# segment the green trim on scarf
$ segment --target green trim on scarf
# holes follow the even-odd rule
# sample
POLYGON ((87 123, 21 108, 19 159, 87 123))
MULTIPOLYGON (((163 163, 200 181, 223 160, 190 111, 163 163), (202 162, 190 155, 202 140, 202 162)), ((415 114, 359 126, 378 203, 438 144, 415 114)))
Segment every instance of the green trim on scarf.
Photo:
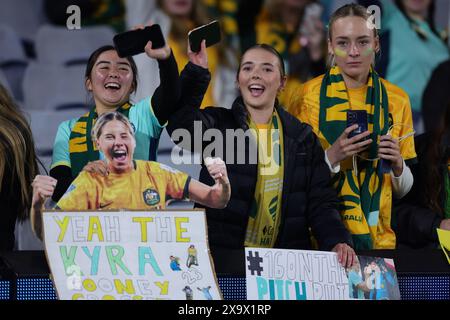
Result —
MULTIPOLYGON (((341 171, 333 177, 333 183, 338 192, 340 201, 339 207, 346 225, 353 237, 355 249, 362 250, 373 249, 374 238, 377 233, 377 229, 380 205, 381 190, 383 179, 379 166, 380 161, 359 161, 357 177, 352 169, 341 171), (373 225, 368 226, 369 214, 371 214, 370 220, 373 225), (352 210, 351 215, 348 213, 352 210)), ((347 119, 341 114, 339 118, 337 113, 346 113, 350 109, 349 96, 344 80, 338 67, 332 67, 325 75, 322 81, 320 95, 319 130, 330 145, 334 143, 346 128, 346 120, 338 120, 326 121, 327 117, 333 119, 347 119), (338 110, 334 109, 336 105, 340 105, 338 110)), ((373 141, 368 150, 368 159, 377 158, 378 136, 387 134, 389 127, 389 120, 387 92, 376 71, 370 70, 365 104, 371 106, 368 115, 368 122, 373 124, 373 132, 372 136, 373 141)))
MULTIPOLYGON (((73 178, 77 176, 88 162, 99 160, 100 156, 96 146, 92 140, 91 133, 93 127, 98 116, 95 108, 92 108, 91 110, 79 118, 73 127, 70 134, 69 143, 70 163, 73 178)), ((122 113, 128 118, 131 105, 127 102, 115 111, 122 113)))
POLYGON ((257 141, 258 147, 258 176, 248 222, 245 239, 245 246, 267 247, 270 248, 274 247, 277 238, 279 225, 280 225, 282 193, 284 172, 284 151, 283 131, 282 124, 276 109, 271 117, 271 121, 267 129, 261 129, 249 118, 249 125, 257 141))

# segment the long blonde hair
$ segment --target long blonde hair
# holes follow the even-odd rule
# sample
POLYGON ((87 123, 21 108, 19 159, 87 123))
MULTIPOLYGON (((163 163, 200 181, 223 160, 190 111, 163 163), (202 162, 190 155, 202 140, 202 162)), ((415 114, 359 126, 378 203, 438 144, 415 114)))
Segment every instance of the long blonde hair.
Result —
POLYGON ((4 87, 0 84, 0 192, 4 192, 14 196, 18 196, 17 210, 17 214, 20 220, 27 218, 31 204, 32 192, 32 188, 31 184, 34 178, 38 173, 37 159, 34 147, 34 143, 31 130, 25 118, 18 110, 12 99, 4 87), (4 181, 10 181, 5 177, 11 177, 11 185, 4 185, 4 181))

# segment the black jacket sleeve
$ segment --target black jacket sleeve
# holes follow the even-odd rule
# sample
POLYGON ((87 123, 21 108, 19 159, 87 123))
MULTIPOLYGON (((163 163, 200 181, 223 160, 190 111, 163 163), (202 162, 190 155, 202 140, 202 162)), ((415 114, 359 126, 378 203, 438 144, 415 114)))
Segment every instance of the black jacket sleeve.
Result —
POLYGON ((352 246, 351 235, 344 225, 338 210, 338 199, 336 191, 331 185, 329 168, 324 159, 324 152, 315 134, 311 130, 310 136, 308 139, 310 146, 307 150, 311 152, 310 175, 308 178, 309 182, 308 193, 308 206, 307 211, 309 223, 313 234, 318 242, 320 250, 330 251, 333 247, 339 243, 346 243, 352 246))
POLYGON ((158 60, 160 84, 154 93, 151 100, 154 113, 160 124, 163 125, 167 122, 171 114, 173 114, 177 109, 181 91, 181 87, 177 64, 172 51, 169 58, 164 60, 158 60))
MULTIPOLYGON (((211 77, 208 70, 193 64, 189 62, 181 73, 181 83, 182 90, 181 97, 178 103, 177 112, 171 115, 167 128, 168 133, 177 144, 184 149, 190 150, 194 150, 194 139, 202 132, 195 132, 202 129, 203 132, 209 128, 215 128, 217 117, 211 116, 210 113, 214 113, 214 108, 206 108, 206 110, 200 110, 200 106, 210 81, 211 77), (176 139, 177 135, 174 131, 178 129, 184 129, 188 131, 191 138, 184 141, 176 139)), ((203 147, 200 143, 199 147, 203 147)))
POLYGON ((178 109, 185 108, 189 108, 193 110, 199 109, 209 85, 211 79, 211 75, 208 69, 203 68, 190 62, 185 66, 180 76, 181 86, 181 95, 180 99, 178 103, 178 109))

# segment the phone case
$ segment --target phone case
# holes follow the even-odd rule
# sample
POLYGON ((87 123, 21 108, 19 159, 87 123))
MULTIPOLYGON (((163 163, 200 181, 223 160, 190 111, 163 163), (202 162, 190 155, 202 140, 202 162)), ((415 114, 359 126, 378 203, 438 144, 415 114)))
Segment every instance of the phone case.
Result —
POLYGON ((199 52, 201 48, 201 42, 204 38, 206 41, 206 47, 211 46, 221 41, 221 33, 220 26, 219 22, 216 20, 210 23, 199 27, 192 30, 188 33, 189 44, 192 52, 199 52))
POLYGON ((379 169, 382 174, 390 173, 391 169, 391 162, 390 160, 382 159, 380 161, 380 169, 379 169))
MULTIPOLYGON (((351 138, 355 136, 368 130, 368 125, 367 112, 364 110, 348 110, 347 113, 347 125, 345 126, 349 127, 355 124, 358 124, 358 128, 352 131, 347 137, 351 138)), ((364 138, 366 139, 362 139, 362 141, 368 139, 368 137, 364 138)))
POLYGON ((160 26, 157 24, 153 24, 152 26, 148 26, 143 29, 139 29, 125 32, 116 35, 113 39, 114 44, 119 56, 120 57, 124 57, 136 55, 145 52, 145 47, 148 41, 152 41, 152 47, 155 49, 163 47, 165 45, 165 41, 160 26))

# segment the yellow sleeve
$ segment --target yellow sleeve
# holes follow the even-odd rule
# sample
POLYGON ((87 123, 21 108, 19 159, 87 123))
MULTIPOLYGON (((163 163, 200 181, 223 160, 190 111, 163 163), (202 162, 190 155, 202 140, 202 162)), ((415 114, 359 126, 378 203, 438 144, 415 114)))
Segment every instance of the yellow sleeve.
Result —
POLYGON ((321 84, 323 77, 322 75, 307 82, 303 85, 301 90, 299 90, 297 94, 293 94, 291 97, 288 111, 302 122, 306 123, 312 126, 315 133, 318 134, 319 120, 319 113, 320 91, 321 84))
POLYGON ((403 108, 402 112, 401 123, 400 129, 399 138, 404 138, 400 142, 400 151, 402 156, 405 161, 410 160, 416 159, 417 157, 415 149, 413 130, 413 123, 411 107, 408 95, 404 100, 403 108), (410 135, 407 137, 405 136, 410 135))
POLYGON ((75 210, 83 210, 94 209, 92 202, 95 198, 89 193, 95 192, 95 188, 92 187, 89 174, 86 172, 82 171, 78 176, 72 183, 57 204, 57 207, 64 211, 75 210))
POLYGON ((185 173, 172 168, 163 164, 160 164, 160 168, 164 175, 166 180, 166 195, 173 199, 184 199, 188 197, 188 188, 190 180, 190 176, 185 173))

